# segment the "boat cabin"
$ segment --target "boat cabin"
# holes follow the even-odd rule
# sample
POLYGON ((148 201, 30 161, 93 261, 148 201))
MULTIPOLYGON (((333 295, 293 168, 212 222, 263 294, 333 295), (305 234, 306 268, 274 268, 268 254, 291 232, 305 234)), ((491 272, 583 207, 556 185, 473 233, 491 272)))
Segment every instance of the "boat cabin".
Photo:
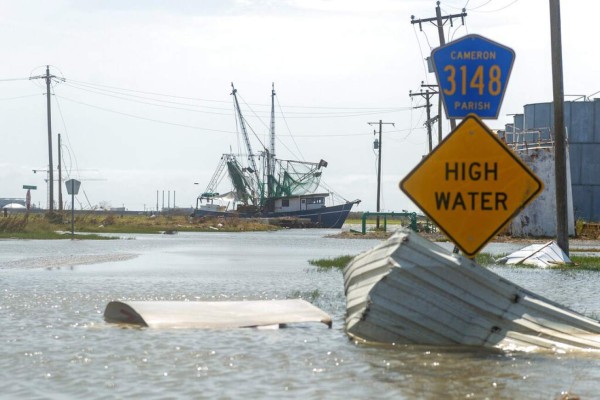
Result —
POLYGON ((325 207, 325 202, 326 198, 329 194, 314 194, 292 197, 287 197, 275 199, 274 206, 274 212, 284 212, 319 209, 325 207))

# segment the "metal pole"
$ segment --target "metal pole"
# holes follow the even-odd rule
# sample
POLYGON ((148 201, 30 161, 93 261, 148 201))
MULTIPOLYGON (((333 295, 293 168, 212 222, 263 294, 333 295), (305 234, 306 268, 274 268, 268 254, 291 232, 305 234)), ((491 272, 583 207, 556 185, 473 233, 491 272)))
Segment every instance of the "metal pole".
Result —
MULTIPOLYGON (((382 150, 382 120, 379 120, 379 141, 378 164, 378 168, 377 191, 377 199, 376 210, 378 214, 380 211, 381 183, 381 172, 382 150)), ((380 222, 379 215, 377 215, 376 222, 376 229, 379 230, 380 222)))
POLYGON ((429 153, 433 152, 432 151, 432 138, 431 115, 430 111, 431 107, 430 100, 429 92, 427 89, 426 94, 426 103, 427 125, 428 142, 429 146, 429 153))
MULTIPOLYGON (((436 11, 437 25, 440 44, 440 46, 442 46, 446 43, 443 29, 443 25, 441 12, 440 5, 440 1, 438 1, 436 7, 436 11)), ((450 119, 451 130, 452 129, 453 131, 456 127, 456 122, 454 119, 450 119)), ((440 121, 441 119, 441 114, 440 116, 440 121)), ((441 91, 441 86, 440 89, 441 91)))
POLYGON ((58 170, 58 205, 59 211, 63 211, 62 187, 61 155, 61 135, 59 132, 58 137, 58 170))
POLYGON ((72 210, 71 220, 72 236, 72 239, 74 239, 74 190, 73 185, 74 187, 74 181, 71 181, 71 190, 72 202, 71 206, 72 210))
POLYGON ((564 121, 564 98, 561 37, 560 4, 560 0, 549 0, 550 12, 552 65, 553 87, 554 115, 555 147, 555 175, 556 197, 557 239, 557 244, 567 255, 569 254, 568 227, 567 186, 566 161, 566 139, 564 121))
POLYGON ((49 180, 48 184, 49 190, 49 212, 53 211, 54 207, 53 200, 54 202, 53 183, 53 168, 52 145, 51 116, 51 99, 50 88, 51 80, 49 70, 49 66, 47 65, 45 78, 46 82, 47 108, 47 118, 48 140, 49 162, 49 180))
POLYGON ((438 92, 438 146, 442 141, 442 122, 441 124, 442 118, 442 104, 441 97, 438 92))
MULTIPOLYGON (((382 148, 382 124, 389 124, 395 127, 394 123, 388 122, 383 123, 380 119, 379 122, 368 122, 369 125, 378 124, 379 126, 379 142, 378 165, 378 170, 377 193, 377 213, 381 212, 380 211, 380 202, 381 170, 382 148)), ((379 229, 379 215, 377 215, 376 224, 376 229, 379 229)))

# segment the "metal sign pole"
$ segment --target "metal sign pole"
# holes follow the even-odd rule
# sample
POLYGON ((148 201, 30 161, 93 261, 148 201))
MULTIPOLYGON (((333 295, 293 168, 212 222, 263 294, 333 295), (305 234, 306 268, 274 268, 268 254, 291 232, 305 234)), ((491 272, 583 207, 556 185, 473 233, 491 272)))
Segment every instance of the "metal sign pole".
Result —
POLYGON ((76 193, 77 195, 80 185, 80 181, 78 181, 74 179, 69 180, 64 183, 66 184, 68 193, 71 194, 72 199, 71 204, 71 223, 72 239, 74 239, 74 197, 76 193))
POLYGON ((71 239, 75 239, 75 192, 71 192, 71 239))
POLYGON ((72 201, 72 210, 71 221, 72 235, 72 239, 74 239, 74 190, 71 191, 72 201))

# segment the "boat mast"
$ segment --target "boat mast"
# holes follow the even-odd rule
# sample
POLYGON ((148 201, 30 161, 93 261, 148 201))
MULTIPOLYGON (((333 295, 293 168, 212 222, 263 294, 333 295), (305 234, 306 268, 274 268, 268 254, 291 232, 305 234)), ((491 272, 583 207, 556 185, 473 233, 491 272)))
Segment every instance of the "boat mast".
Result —
POLYGON ((276 95, 274 87, 274 82, 272 85, 271 108, 270 139, 270 154, 271 168, 269 172, 274 177, 275 169, 275 162, 274 164, 275 158, 275 118, 274 99, 276 95))
POLYGON ((273 181, 275 178, 275 113, 274 102, 275 94, 274 83, 272 84, 271 107, 270 136, 270 148, 266 159, 267 163, 267 197, 273 196, 273 181))
POLYGON ((246 145, 248 152, 248 158, 252 171, 248 171, 255 175, 256 179, 256 184, 260 186, 260 181, 258 171, 254 157, 246 127, 245 122, 240 109, 238 100, 236 95, 237 91, 234 87, 233 83, 231 83, 232 89, 232 94, 234 97, 235 106, 238 116, 242 130, 243 135, 246 145))

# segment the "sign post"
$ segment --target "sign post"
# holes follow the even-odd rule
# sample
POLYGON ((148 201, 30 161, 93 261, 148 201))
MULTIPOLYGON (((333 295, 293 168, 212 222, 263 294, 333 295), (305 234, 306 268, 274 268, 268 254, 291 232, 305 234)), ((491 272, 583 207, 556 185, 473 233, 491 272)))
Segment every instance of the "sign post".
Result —
POLYGON ((543 190, 543 184, 531 170, 474 115, 470 115, 426 158, 411 171, 400 183, 400 187, 415 204, 469 257, 473 257, 524 207, 543 190))
POLYGON ((77 180, 73 179, 70 179, 65 182, 68 194, 72 195, 72 200, 71 204, 72 206, 71 221, 72 235, 72 239, 74 239, 74 196, 79 193, 78 192, 81 182, 77 180))
POLYGON ((400 188, 455 244, 467 256, 472 258, 510 221, 543 190, 543 182, 483 123, 482 118, 497 119, 515 57, 513 50, 478 35, 468 35, 434 50, 432 56, 442 98, 448 119, 463 119, 460 124, 425 158, 400 182, 400 188))
POLYGON ((432 55, 436 76, 440 86, 440 91, 448 118, 463 118, 470 114, 474 114, 483 119, 497 119, 514 61, 515 55, 513 50, 481 36, 477 35, 468 35, 433 50, 432 55))
POLYGON ((29 210, 30 210, 31 206, 31 190, 36 190, 37 188, 37 186, 31 185, 23 185, 23 189, 27 190, 26 195, 26 209, 29 210))

